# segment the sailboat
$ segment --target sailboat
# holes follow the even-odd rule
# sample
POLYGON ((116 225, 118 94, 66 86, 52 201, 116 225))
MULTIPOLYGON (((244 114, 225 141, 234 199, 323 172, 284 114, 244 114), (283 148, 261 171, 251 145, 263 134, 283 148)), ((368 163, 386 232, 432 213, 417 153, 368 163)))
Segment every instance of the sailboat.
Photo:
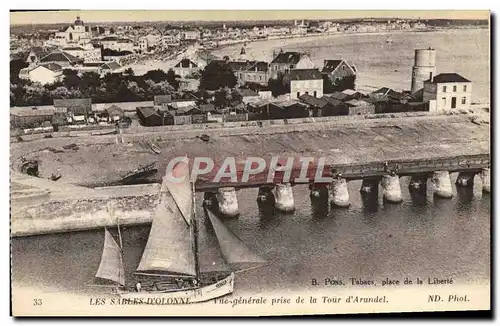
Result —
MULTIPOLYGON (((162 183, 159 202, 155 210, 149 236, 135 275, 142 286, 131 289, 119 290, 118 295, 123 299, 133 300, 134 303, 153 304, 183 304, 203 302, 233 293, 235 274, 242 271, 260 267, 265 264, 264 260, 252 251, 220 221, 216 215, 206 209, 204 219, 198 217, 195 213, 195 200, 194 183, 186 176, 183 182, 172 182, 171 176, 165 176, 162 183)), ((113 264, 105 263, 101 261, 101 265, 114 266, 116 270, 123 270, 123 259, 117 259, 115 254, 103 254, 102 260, 111 258, 113 264)), ((99 273, 101 278, 106 278, 119 284, 125 284, 116 275, 124 275, 116 272, 99 273)), ((172 174, 184 173, 176 167, 172 174)), ((184 174, 188 176, 186 164, 184 174)))

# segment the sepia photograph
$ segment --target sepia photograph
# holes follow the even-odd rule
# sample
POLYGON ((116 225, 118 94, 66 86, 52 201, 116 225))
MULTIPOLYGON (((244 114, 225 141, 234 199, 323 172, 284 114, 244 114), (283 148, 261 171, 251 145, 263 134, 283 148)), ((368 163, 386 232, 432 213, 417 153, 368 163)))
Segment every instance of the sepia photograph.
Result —
POLYGON ((398 312, 491 311, 491 246, 490 125, 491 13, 487 10, 334 11, 330 10, 11 10, 10 15, 10 212, 11 316, 249 316, 336 315, 398 312))

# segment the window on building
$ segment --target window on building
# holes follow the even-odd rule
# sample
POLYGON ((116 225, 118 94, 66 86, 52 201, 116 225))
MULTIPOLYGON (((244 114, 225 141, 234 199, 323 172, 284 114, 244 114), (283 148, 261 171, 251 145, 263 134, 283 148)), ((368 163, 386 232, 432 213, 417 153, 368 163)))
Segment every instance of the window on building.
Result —
POLYGON ((453 92, 456 92, 457 91, 457 87, 455 84, 453 87, 453 92))
POLYGON ((446 106, 446 97, 442 97, 442 102, 443 106, 446 106))
POLYGON ((314 91, 314 97, 317 97, 317 91, 314 91))
POLYGON ((445 93, 447 89, 447 86, 443 86, 442 91, 443 92, 445 93))
POLYGON ((467 85, 463 85, 463 92, 466 92, 467 90, 467 85))
POLYGON ((465 98, 467 97, 462 97, 461 103, 464 104, 466 104, 467 99, 465 98))
POLYGON ((300 96, 300 92, 297 92, 297 98, 301 97, 300 96))
POLYGON ((262 81, 263 79, 263 77, 261 76, 259 76, 259 81, 262 81))
POLYGON ((306 90, 305 95, 309 95, 309 92, 307 91, 306 90))

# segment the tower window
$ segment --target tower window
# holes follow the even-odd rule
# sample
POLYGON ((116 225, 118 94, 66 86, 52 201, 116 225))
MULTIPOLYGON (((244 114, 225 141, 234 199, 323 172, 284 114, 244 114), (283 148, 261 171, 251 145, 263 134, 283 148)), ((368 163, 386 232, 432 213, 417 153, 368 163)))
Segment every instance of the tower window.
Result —
POLYGON ((467 100, 466 101, 466 97, 462 97, 462 101, 461 102, 462 104, 466 104, 467 100))

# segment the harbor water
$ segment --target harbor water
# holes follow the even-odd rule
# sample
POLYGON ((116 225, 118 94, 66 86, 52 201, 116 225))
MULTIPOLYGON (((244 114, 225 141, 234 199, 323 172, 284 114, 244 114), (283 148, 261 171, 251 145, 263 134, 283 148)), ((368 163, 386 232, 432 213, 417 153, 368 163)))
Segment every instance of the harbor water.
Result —
MULTIPOLYGON (((311 203, 308 186, 304 185, 294 186, 295 213, 291 214, 282 214, 269 209, 259 210, 256 200, 258 188, 237 191, 240 214, 239 218, 224 220, 225 225, 250 247, 267 260, 268 264, 262 268, 236 274, 235 295, 254 294, 272 291, 305 290, 312 287, 311 279, 336 278, 350 284, 349 278, 353 277, 371 280, 415 278, 452 278, 455 284, 488 284, 490 277, 490 195, 481 192, 481 179, 476 175, 474 188, 458 189, 453 185, 454 196, 451 200, 434 198, 429 184, 426 196, 410 193, 408 188, 409 178, 400 178, 404 201, 399 204, 383 203, 381 188, 378 198, 364 198, 360 193, 361 181, 348 182, 351 205, 347 208, 329 208, 327 200, 311 203)), ((64 292, 87 292, 99 264, 104 238, 103 230, 67 233, 11 239, 13 287, 34 286, 64 292)), ((122 233, 125 265, 128 282, 134 282, 133 274, 138 264, 148 237, 149 225, 123 228, 122 233)), ((203 194, 197 193, 198 214, 202 214, 201 205, 203 194)), ((452 180, 456 179, 456 174, 451 174, 452 180)), ((115 236, 117 230, 111 230, 115 236)))

